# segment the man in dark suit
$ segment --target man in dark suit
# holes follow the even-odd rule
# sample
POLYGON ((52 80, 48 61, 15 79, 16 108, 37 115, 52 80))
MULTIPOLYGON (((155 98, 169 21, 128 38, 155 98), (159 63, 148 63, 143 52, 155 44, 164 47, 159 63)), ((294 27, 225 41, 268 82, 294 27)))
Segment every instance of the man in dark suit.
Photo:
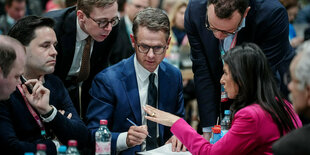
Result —
POLYGON ((117 38, 113 47, 112 47, 110 59, 110 63, 113 64, 117 63, 123 59, 126 58, 130 57, 134 53, 134 49, 131 44, 130 35, 132 35, 132 23, 135 16, 138 12, 150 6, 149 1, 150 0, 127 0, 124 10, 125 14, 121 19, 118 28, 118 33, 117 38))
POLYGON ((58 41, 56 48, 58 52, 56 65, 54 74, 58 76, 64 83, 69 92, 75 106, 83 119, 89 102, 89 97, 88 92, 92 81, 95 75, 110 64, 108 59, 111 48, 115 40, 116 31, 112 31, 112 28, 118 24, 119 20, 117 9, 117 4, 116 0, 102 0, 94 2, 93 0, 77 0, 77 7, 72 7, 47 13, 46 16, 54 19, 56 23, 54 29, 56 33, 58 41))
POLYGON ((131 37, 136 53, 132 56, 104 70, 97 75, 94 80, 90 90, 90 94, 92 98, 87 113, 87 125, 91 133, 92 141, 99 126, 99 122, 102 118, 108 120, 108 126, 112 134, 112 141, 111 146, 113 154, 117 153, 131 155, 137 152, 151 149, 164 144, 169 139, 178 150, 181 149, 182 144, 173 136, 168 128, 161 125, 151 124, 144 118, 145 114, 143 108, 146 104, 150 104, 160 109, 182 117, 184 116, 184 103, 182 89, 182 78, 179 70, 166 62, 162 62, 170 42, 170 26, 168 17, 162 10, 149 8, 139 12, 135 18, 133 25, 133 34, 131 37), (127 119, 133 120, 137 126, 133 126, 127 119), (146 138, 149 133, 150 137, 146 138))
MULTIPOLYGON (((308 41, 300 46, 297 50, 297 55, 293 60, 290 66, 290 71, 291 79, 288 85, 290 92, 290 97, 293 103, 294 109, 297 113, 309 119, 310 117, 310 65, 309 61, 310 57, 310 42, 308 41)), ((310 153, 310 146, 309 148, 310 140, 310 124, 307 125, 288 134, 284 136, 274 143, 272 148, 275 155, 290 155, 288 154, 309 155, 310 153)))
POLYGON ((16 86, 17 88, 11 96, 10 100, 0 103, 0 123, 1 127, 0 134, 0 143, 2 154, 22 154, 25 152, 35 152, 37 144, 42 143, 47 146, 46 154, 56 154, 60 144, 66 144, 71 139, 77 139, 80 148, 84 146, 88 143, 88 131, 85 125, 78 115, 73 105, 68 93, 61 80, 56 76, 51 74, 54 70, 57 52, 54 47, 57 43, 56 35, 53 29, 53 20, 49 18, 45 18, 34 16, 28 16, 21 19, 13 26, 8 35, 20 41, 26 50, 26 60, 25 71, 21 78, 24 84, 16 86))
POLYGON ((195 86, 197 97, 201 122, 200 123, 203 128, 205 138, 210 139, 210 126, 215 125, 219 112, 229 108, 229 103, 224 103, 220 104, 221 99, 226 100, 225 93, 220 83, 223 65, 221 58, 221 54, 223 54, 231 48, 244 42, 253 42, 260 46, 266 55, 275 75, 280 83, 282 75, 287 71, 290 62, 294 55, 294 53, 289 43, 288 37, 288 18, 285 8, 280 4, 278 0, 200 0, 190 0, 185 15, 185 26, 191 46, 191 58, 193 62, 193 67, 195 86), (223 98, 220 97, 222 93, 223 98))
POLYGON ((6 35, 10 29, 16 22, 18 20, 22 18, 26 13, 26 0, 5 0, 5 14, 1 15, 0 18, 0 34, 4 34, 6 35))

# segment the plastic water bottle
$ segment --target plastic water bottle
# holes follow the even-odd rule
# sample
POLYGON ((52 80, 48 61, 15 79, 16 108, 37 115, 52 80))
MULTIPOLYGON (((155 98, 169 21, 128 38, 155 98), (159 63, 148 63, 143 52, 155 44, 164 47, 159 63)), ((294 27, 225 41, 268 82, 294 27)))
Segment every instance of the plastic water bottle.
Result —
POLYGON ((65 145, 61 145, 58 149, 58 155, 66 155, 66 153, 67 147, 65 145))
POLYGON ((36 149, 37 147, 37 151, 35 155, 46 155, 46 145, 44 144, 37 144, 36 149))
POLYGON ((66 152, 67 155, 80 155, 78 150, 77 147, 77 141, 75 140, 69 140, 68 143, 68 148, 66 152))
POLYGON ((226 110, 225 109, 224 114, 225 115, 221 122, 222 136, 222 137, 228 132, 230 124, 230 110, 226 110))
POLYGON ((221 137, 221 125, 216 125, 210 129, 212 129, 212 135, 210 141, 211 144, 215 144, 221 137))
POLYGON ((228 95, 226 91, 225 90, 223 85, 221 85, 221 102, 227 102, 228 100, 228 95))
POLYGON ((108 121, 106 120, 100 120, 100 126, 98 130, 97 130, 95 134, 96 146, 96 150, 95 154, 98 155, 110 155, 111 153, 111 139, 112 137, 110 132, 108 128, 107 127, 108 121))

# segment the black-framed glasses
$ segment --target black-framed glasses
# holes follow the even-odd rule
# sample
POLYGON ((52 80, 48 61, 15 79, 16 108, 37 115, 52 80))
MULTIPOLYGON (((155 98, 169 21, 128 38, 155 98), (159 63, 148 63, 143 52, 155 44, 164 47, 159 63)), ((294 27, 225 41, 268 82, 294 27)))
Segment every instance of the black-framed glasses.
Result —
POLYGON ((92 20, 98 24, 98 27, 102 28, 106 28, 109 24, 110 22, 113 28, 115 26, 119 23, 120 20, 119 17, 115 17, 110 20, 105 20, 107 19, 101 20, 99 21, 98 19, 98 21, 89 16, 88 18, 92 19, 92 20))
POLYGON ((243 19, 242 17, 235 31, 234 32, 230 32, 222 30, 215 28, 210 27, 210 25, 208 19, 208 15, 206 15, 205 25, 208 30, 214 32, 212 33, 219 32, 220 32, 224 34, 225 35, 229 36, 234 35, 240 30, 239 28, 243 20, 243 19))
POLYGON ((150 49, 153 49, 153 53, 156 55, 160 55, 163 54, 167 46, 150 46, 143 44, 137 44, 138 50, 140 53, 144 53, 144 54, 148 53, 150 49))

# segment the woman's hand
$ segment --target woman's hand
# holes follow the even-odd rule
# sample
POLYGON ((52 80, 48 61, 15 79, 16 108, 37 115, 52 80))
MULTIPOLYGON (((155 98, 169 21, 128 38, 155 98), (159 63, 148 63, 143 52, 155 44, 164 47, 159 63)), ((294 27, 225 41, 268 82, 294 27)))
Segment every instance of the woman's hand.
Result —
POLYGON ((145 116, 145 118, 151 121, 167 126, 171 127, 180 117, 174 115, 167 112, 162 111, 151 106, 147 105, 144 108, 144 109, 149 116, 145 116))

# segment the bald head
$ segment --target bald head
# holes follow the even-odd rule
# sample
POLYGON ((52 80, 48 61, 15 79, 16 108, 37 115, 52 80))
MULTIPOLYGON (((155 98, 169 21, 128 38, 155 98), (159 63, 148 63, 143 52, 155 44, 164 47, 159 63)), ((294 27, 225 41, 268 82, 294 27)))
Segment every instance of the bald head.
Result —
POLYGON ((24 70, 25 60, 25 50, 23 46, 20 42, 15 39, 8 36, 6 36, 0 35, 0 100, 8 99, 10 94, 15 90, 16 85, 20 83, 19 76, 23 74, 24 70))

